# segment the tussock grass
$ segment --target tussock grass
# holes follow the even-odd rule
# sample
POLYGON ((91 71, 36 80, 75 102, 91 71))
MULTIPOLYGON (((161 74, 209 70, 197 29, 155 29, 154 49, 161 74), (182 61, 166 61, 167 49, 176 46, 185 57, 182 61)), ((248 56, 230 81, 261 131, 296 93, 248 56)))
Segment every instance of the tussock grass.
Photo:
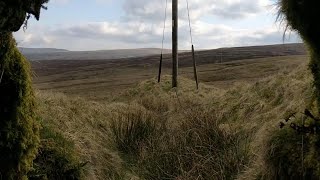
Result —
POLYGON ((236 132, 227 132, 220 124, 211 112, 207 112, 203 109, 195 108, 197 109, 190 110, 182 120, 181 125, 164 133, 161 137, 147 148, 146 154, 143 158, 140 166, 144 167, 142 175, 148 179, 227 179, 233 178, 243 169, 244 165, 248 160, 248 146, 246 134, 240 131, 236 132))
MULTIPOLYGON (((46 92, 47 93, 39 92, 37 94, 40 109, 38 113, 42 115, 43 123, 49 126, 55 131, 64 135, 68 139, 73 141, 82 161, 90 161, 85 167, 86 171, 86 177, 89 179, 116 179, 121 176, 123 171, 121 168, 122 161, 117 152, 107 149, 110 143, 110 139, 109 132, 106 128, 110 122, 109 119, 112 109, 107 108, 107 106, 92 102, 88 102, 80 98, 76 99, 70 98, 62 94, 46 92)), ((113 108, 122 107, 122 104, 117 104, 113 108)))
MULTIPOLYGON (((159 84, 153 79, 142 82, 118 96, 113 98, 113 102, 98 102, 89 101, 79 98, 71 98, 61 94, 38 91, 37 96, 41 107, 39 111, 46 123, 69 139, 75 142, 76 148, 83 160, 88 160, 87 179, 257 179, 266 177, 274 170, 269 163, 271 148, 275 147, 281 150, 285 141, 272 140, 273 135, 279 131, 278 124, 281 119, 291 112, 303 112, 304 108, 310 103, 313 92, 310 73, 308 73, 306 63, 291 71, 285 69, 271 77, 267 77, 253 84, 240 83, 229 89, 223 90, 204 84, 200 84, 200 90, 195 90, 194 82, 185 78, 180 78, 180 88, 172 91, 170 76, 165 76, 159 84)), ((292 137, 293 141, 288 141, 288 148, 291 143, 299 140, 292 137)))
POLYGON ((133 112, 130 108, 128 111, 117 115, 119 116, 112 120, 110 126, 111 131, 113 135, 113 140, 118 150, 123 153, 136 155, 141 149, 145 145, 151 141, 152 137, 156 132, 159 127, 158 125, 161 125, 154 116, 143 109, 137 109, 133 112))
POLYGON ((54 131, 45 125, 41 130, 41 141, 39 151, 35 160, 33 161, 34 165, 32 171, 28 173, 28 179, 59 179, 63 180, 64 179, 77 180, 83 178, 83 168, 86 164, 86 162, 83 163, 79 162, 77 152, 75 152, 74 145, 71 141, 66 139, 60 134, 54 131))
MULTIPOLYGON (((287 126, 280 130, 275 130, 274 133, 270 136, 270 140, 268 142, 269 148, 267 149, 267 153, 265 159, 267 166, 267 171, 261 174, 261 179, 295 179, 299 178, 306 179, 319 179, 320 173, 320 166, 319 162, 320 156, 319 151, 319 137, 318 132, 314 134, 310 132, 306 133, 302 133, 292 129, 289 125, 291 122, 299 126, 302 126, 302 119, 304 119, 304 125, 308 126, 311 125, 318 125, 319 122, 315 121, 311 118, 307 118, 301 114, 296 114, 295 117, 291 117, 291 118, 287 126)), ((317 108, 313 105, 313 109, 317 108)))

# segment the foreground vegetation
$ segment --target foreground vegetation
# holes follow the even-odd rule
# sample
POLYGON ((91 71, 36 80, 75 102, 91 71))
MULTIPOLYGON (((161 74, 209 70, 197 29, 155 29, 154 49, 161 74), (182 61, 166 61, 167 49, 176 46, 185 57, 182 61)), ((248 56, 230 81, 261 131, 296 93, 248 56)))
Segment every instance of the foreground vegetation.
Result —
MULTIPOLYGON (((65 138, 74 142, 76 151, 82 162, 89 162, 84 166, 86 179, 259 179, 296 178, 306 171, 302 171, 300 166, 302 157, 298 152, 301 145, 301 135, 297 134, 288 127, 282 130, 278 126, 279 122, 294 112, 303 112, 306 107, 310 107, 313 93, 312 78, 305 63, 293 70, 285 70, 252 84, 246 83, 240 83, 229 89, 224 90, 216 88, 210 85, 200 84, 201 91, 196 91, 192 80, 180 78, 180 89, 172 90, 169 76, 164 78, 161 84, 157 84, 155 78, 143 82, 114 98, 112 102, 95 102, 80 98, 71 98, 61 94, 42 91, 36 93, 40 108, 39 112, 44 124, 53 130, 62 134, 65 138)), ((307 146, 305 150, 305 168, 309 171, 316 172, 317 163, 312 159, 317 157, 314 148, 307 146)), ((304 143, 308 144, 311 138, 306 138, 304 143)))
MULTIPOLYGON (((251 85, 243 85, 224 91, 204 86, 202 92, 197 92, 170 90, 168 79, 162 85, 156 85, 153 80, 144 83, 119 97, 120 103, 99 104, 92 102, 89 107, 83 100, 65 99, 63 97, 39 96, 40 109, 37 114, 29 69, 25 59, 18 52, 12 36, 12 31, 18 31, 23 23, 27 28, 27 21, 32 15, 39 21, 40 11, 49 0, 15 0, 10 3, 6 1, 0 2, 0 38, 1 44, 0 53, 2 90, 9 93, 1 93, 0 100, 4 103, 0 108, 0 114, 2 118, 0 133, 0 174, 3 179, 77 179, 81 178, 81 169, 86 163, 77 163, 76 153, 83 159, 88 159, 91 164, 87 170, 87 177, 99 179, 131 179, 135 178, 150 179, 292 179, 302 178, 316 179, 320 176, 319 153, 320 141, 318 133, 320 128, 318 115, 320 110, 320 60, 320 41, 318 34, 320 27, 316 22, 319 13, 317 1, 278 0, 279 8, 279 18, 283 17, 288 27, 298 32, 306 43, 310 54, 310 68, 313 76, 312 87, 310 77, 303 68, 294 72, 284 72, 276 76, 251 85), (293 121, 289 126, 280 131, 275 125, 277 120, 285 117, 286 122, 293 121), (39 136, 37 116, 42 115, 44 128, 41 137, 39 136), (69 140, 74 140, 78 152, 74 152, 69 140), (302 118, 302 124, 297 123, 302 118)), ((184 80, 183 86, 188 88, 188 80, 184 80)))

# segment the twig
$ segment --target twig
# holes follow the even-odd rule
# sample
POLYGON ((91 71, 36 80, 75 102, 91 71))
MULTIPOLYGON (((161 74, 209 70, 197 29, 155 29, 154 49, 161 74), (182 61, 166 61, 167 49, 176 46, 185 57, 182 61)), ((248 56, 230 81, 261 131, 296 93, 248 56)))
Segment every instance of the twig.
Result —
POLYGON ((4 68, 3 66, 2 72, 0 78, 0 84, 1 84, 4 72, 4 68))

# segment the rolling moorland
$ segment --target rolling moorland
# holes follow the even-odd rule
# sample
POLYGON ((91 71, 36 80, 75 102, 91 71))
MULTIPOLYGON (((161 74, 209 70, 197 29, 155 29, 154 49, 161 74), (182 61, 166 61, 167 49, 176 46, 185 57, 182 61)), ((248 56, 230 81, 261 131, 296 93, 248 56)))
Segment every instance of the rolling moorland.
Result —
POLYGON ((195 90, 192 72, 190 53, 184 52, 180 54, 179 89, 171 90, 170 67, 170 54, 165 55, 163 77, 160 84, 156 83, 157 68, 159 59, 157 55, 130 58, 97 60, 93 59, 89 60, 30 60, 35 74, 34 83, 37 90, 36 95, 39 107, 38 111, 44 125, 55 130, 74 143, 75 151, 81 162, 88 162, 84 167, 84 179, 275 179, 279 173, 287 174, 285 167, 290 166, 284 156, 300 148, 299 144, 291 142, 301 137, 283 140, 281 136, 277 136, 281 131, 278 126, 280 120, 293 112, 302 112, 307 105, 312 93, 311 76, 307 67, 307 56, 303 45, 299 44, 230 48, 201 51, 196 52, 200 82, 200 90, 195 90), (282 148, 284 143, 290 150, 281 154, 274 150, 282 148))
MULTIPOLYGON (((19 48, 22 53, 29 59, 36 60, 90 60, 94 59, 95 60, 118 59, 123 58, 138 57, 151 55, 160 54, 161 50, 161 49, 154 48, 132 49, 109 50, 86 51, 70 51, 63 49, 41 48, 19 48)), ((162 52, 166 54, 171 52, 170 50, 166 49, 165 48, 162 52)))
MULTIPOLYGON (((67 59, 59 59, 47 61, 39 60, 41 56, 45 59, 48 59, 48 53, 32 53, 40 56, 33 60, 31 54, 25 54, 31 59, 33 69, 35 73, 34 81, 37 88, 41 90, 51 90, 65 93, 69 95, 84 96, 92 100, 103 100, 108 99, 137 83, 157 76, 159 63, 159 54, 145 57, 145 53, 137 54, 143 50, 140 48, 135 54, 131 54, 133 50, 120 50, 105 54, 105 59, 94 59, 88 60, 90 56, 94 57, 94 52, 90 52, 85 59, 78 61, 78 52, 73 53, 69 51, 68 55, 62 55, 67 59), (139 56, 141 57, 114 59, 108 59, 110 53, 112 58, 115 53, 118 57, 129 56, 139 56)), ((253 82, 259 79, 273 74, 277 72, 281 69, 290 68, 297 66, 306 54, 305 47, 301 44, 286 44, 284 45, 261 46, 251 47, 227 48, 214 50, 198 51, 196 55, 200 82, 216 86, 220 88, 224 88, 232 86, 236 82, 253 82), (282 58, 277 58, 280 56, 285 56, 282 58)), ((187 52, 179 53, 179 73, 182 77, 193 78, 193 72, 191 54, 187 52)), ((171 74, 171 55, 165 53, 163 63, 163 74, 171 74)), ((55 57, 55 51, 51 54, 55 57)))

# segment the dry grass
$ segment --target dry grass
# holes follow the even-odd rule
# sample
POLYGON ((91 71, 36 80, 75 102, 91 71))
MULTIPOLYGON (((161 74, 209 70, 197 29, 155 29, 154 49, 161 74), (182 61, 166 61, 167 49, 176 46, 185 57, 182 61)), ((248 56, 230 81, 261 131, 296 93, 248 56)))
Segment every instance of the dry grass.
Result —
POLYGON ((61 94, 39 92, 37 95, 40 105, 39 112, 42 116, 43 121, 56 131, 60 132, 66 137, 75 142, 76 148, 79 151, 82 161, 89 161, 89 163, 86 170, 88 179, 119 179, 119 177, 125 177, 131 173, 127 171, 123 165, 123 161, 120 157, 117 151, 114 150, 114 146, 112 146, 109 128, 111 116, 116 116, 118 109, 126 110, 129 105, 121 104, 106 105, 93 102, 88 102, 82 99, 73 99, 61 94))
POLYGON ((186 78, 180 78, 180 88, 176 91, 170 89, 170 76, 165 76, 160 84, 155 83, 155 79, 149 79, 127 90, 112 98, 114 102, 98 102, 90 101, 80 98, 71 98, 62 94, 39 91, 37 95, 40 106, 39 112, 46 123, 53 128, 75 142, 77 150, 81 155, 82 160, 91 162, 87 168, 87 179, 246 179, 255 179, 262 176, 267 176, 269 170, 266 161, 269 148, 267 147, 271 134, 278 130, 278 122, 290 112, 302 112, 309 102, 312 94, 311 77, 307 70, 306 62, 296 68, 283 69, 272 76, 265 78, 253 83, 243 82, 237 83, 231 88, 223 90, 206 84, 200 84, 200 91, 195 90, 193 81, 186 78))
MULTIPOLYGON (((101 61, 96 60, 80 61, 62 60, 33 62, 33 68, 36 74, 35 81, 35 86, 41 90, 51 90, 57 92, 62 92, 69 96, 80 96, 87 99, 97 101, 112 101, 115 96, 136 84, 149 79, 156 77, 158 72, 158 65, 159 57, 151 59, 146 58, 142 59, 116 60, 112 61, 101 61)), ((215 63, 214 57, 207 55, 206 58, 208 62, 204 64, 199 64, 198 68, 199 78, 200 81, 218 88, 227 89, 234 86, 235 83, 244 82, 252 83, 265 77, 275 74, 284 69, 292 70, 298 66, 306 60, 306 56, 292 56, 252 59, 242 59, 235 61, 220 63, 215 63)), ((184 64, 190 62, 182 57, 181 58, 179 70, 179 75, 192 80, 193 74, 192 64, 188 66, 184 64)), ((163 66, 163 74, 171 74, 170 66, 163 66)), ((170 64, 168 58, 166 63, 170 64)))

